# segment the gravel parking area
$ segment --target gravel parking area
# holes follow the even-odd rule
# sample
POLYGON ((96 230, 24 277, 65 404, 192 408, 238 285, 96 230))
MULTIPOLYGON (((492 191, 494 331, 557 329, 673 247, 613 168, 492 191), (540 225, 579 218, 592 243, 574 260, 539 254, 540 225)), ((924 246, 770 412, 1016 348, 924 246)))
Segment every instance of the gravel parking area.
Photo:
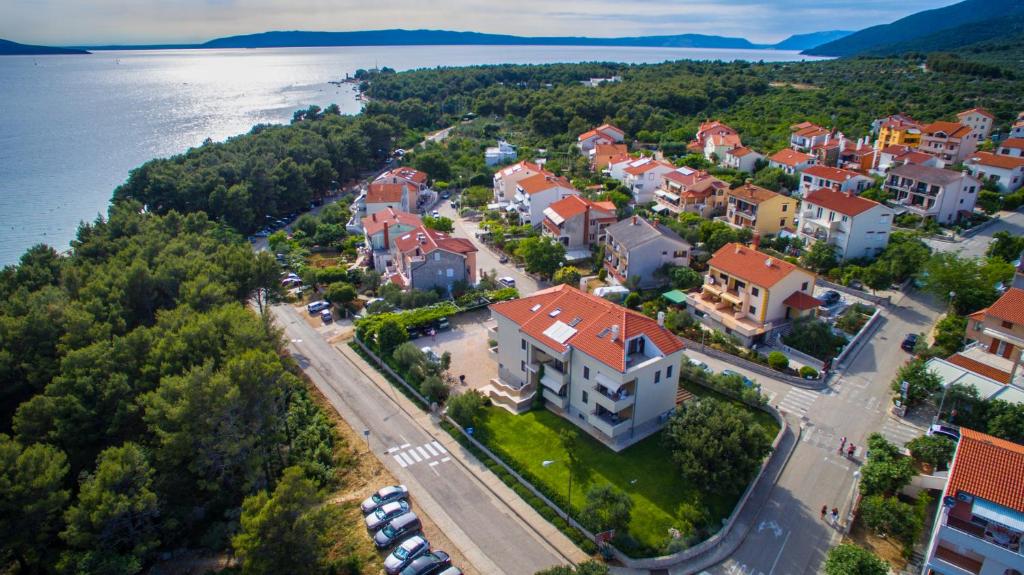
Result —
POLYGON ((450 372, 457 380, 460 374, 466 375, 465 385, 455 385, 452 391, 457 393, 470 389, 477 389, 485 385, 498 376, 498 367, 494 357, 488 350, 487 344, 489 337, 485 323, 490 317, 490 310, 484 309, 451 317, 452 329, 430 336, 418 338, 413 342, 419 347, 429 346, 438 356, 450 351, 452 358, 450 372))

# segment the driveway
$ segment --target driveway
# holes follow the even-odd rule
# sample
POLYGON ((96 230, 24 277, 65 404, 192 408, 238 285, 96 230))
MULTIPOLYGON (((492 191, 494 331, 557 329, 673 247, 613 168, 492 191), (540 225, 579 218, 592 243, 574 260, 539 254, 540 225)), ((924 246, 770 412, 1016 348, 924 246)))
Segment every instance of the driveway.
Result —
POLYGON ((478 389, 499 376, 495 356, 489 352, 487 343, 490 337, 485 324, 491 313, 486 309, 457 315, 452 318, 452 329, 432 336, 424 336, 413 341, 419 347, 429 346, 439 356, 445 352, 451 353, 451 366, 449 371, 457 380, 460 375, 465 375, 465 386, 456 384, 452 391, 458 393, 470 389, 478 389))
POLYGON ((971 238, 962 238, 955 242, 948 242, 926 239, 926 243, 936 251, 951 252, 959 252, 961 256, 970 257, 983 257, 985 252, 995 233, 1002 231, 1007 231, 1016 236, 1024 235, 1024 211, 1004 211, 999 213, 1001 219, 971 238))

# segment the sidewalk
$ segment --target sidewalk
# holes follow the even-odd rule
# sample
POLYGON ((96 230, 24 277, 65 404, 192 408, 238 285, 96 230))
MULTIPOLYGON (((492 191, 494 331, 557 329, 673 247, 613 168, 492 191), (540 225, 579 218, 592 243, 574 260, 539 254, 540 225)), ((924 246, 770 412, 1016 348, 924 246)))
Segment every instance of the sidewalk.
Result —
MULTIPOLYGON (((590 557, 529 505, 441 427, 436 417, 425 412, 405 396, 393 388, 392 384, 350 347, 346 341, 336 343, 335 348, 366 375, 374 384, 391 397, 415 422, 425 432, 437 441, 489 491, 511 509, 518 519, 532 530, 540 540, 545 542, 568 563, 578 563, 590 557)), ((469 558, 476 554, 470 550, 477 547, 469 538, 461 538, 457 544, 469 558)), ((456 538, 454 534, 446 533, 452 539, 456 538)))

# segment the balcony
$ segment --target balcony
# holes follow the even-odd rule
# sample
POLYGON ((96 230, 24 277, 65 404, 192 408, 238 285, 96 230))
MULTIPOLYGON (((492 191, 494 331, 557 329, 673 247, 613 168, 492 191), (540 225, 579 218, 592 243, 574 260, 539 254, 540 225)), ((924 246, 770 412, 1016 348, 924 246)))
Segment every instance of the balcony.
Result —
POLYGON ((736 217, 743 218, 749 220, 752 224, 756 219, 756 212, 739 210, 731 210, 729 213, 731 217, 736 217))
POLYGON ((546 388, 543 388, 542 393, 543 398, 560 409, 565 410, 568 405, 568 397, 560 395, 546 388))
POLYGON ((591 413, 588 418, 588 422, 601 433, 610 438, 614 438, 628 431, 632 424, 632 412, 625 416, 614 413, 609 413, 598 406, 598 409, 591 413))
POLYGON ((975 523, 951 516, 947 511, 940 520, 942 528, 939 534, 939 546, 962 548, 974 555, 981 557, 980 561, 984 561, 984 557, 988 557, 1003 564, 1019 564, 1024 561, 1024 557, 1021 553, 1021 533, 1009 528, 997 527, 995 523, 990 522, 988 527, 984 527, 975 523))
POLYGON ((960 575, 966 574, 979 575, 983 566, 983 562, 958 553, 940 544, 935 550, 932 561, 947 569, 951 568, 950 572, 960 575))
POLYGON ((623 386, 617 391, 613 391, 601 384, 597 384, 593 386, 595 403, 603 407, 610 412, 618 413, 622 411, 633 404, 635 400, 635 381, 623 386))
POLYGON ((547 364, 544 369, 544 373, 540 380, 540 384, 544 387, 557 393, 563 389, 566 383, 566 375, 561 371, 547 364))
POLYGON ((732 289, 723 290, 720 294, 722 300, 729 302, 735 305, 742 305, 743 301, 743 295, 738 290, 732 289))

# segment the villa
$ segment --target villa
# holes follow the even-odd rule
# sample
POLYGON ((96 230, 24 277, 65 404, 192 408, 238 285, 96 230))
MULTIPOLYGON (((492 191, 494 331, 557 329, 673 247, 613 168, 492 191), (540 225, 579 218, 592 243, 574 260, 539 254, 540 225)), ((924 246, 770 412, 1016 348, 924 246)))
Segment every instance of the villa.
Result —
POLYGON ((949 170, 921 165, 906 164, 890 170, 885 183, 885 188, 893 197, 893 202, 915 214, 945 224, 955 223, 962 215, 973 211, 981 185, 980 181, 966 172, 962 173, 949 170))
POLYGON ((777 234, 783 230, 794 231, 798 203, 797 199, 783 195, 768 189, 757 186, 749 182, 735 189, 725 190, 726 212, 724 218, 727 223, 738 228, 746 228, 764 236, 777 234))
POLYGON ((835 245, 838 258, 845 260, 876 257, 888 245, 894 214, 893 210, 883 204, 846 192, 823 188, 806 195, 802 201, 798 236, 810 245, 818 241, 823 241, 835 245))

